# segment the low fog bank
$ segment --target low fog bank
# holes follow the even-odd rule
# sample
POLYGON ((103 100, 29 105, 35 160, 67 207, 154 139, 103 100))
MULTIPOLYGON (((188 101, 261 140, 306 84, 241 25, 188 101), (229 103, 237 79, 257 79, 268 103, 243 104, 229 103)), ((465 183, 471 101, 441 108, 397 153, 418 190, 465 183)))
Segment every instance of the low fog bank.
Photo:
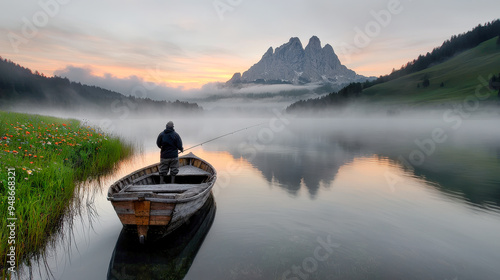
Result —
MULTIPOLYGON (((156 149, 154 142, 158 134, 164 129, 167 122, 173 120, 176 131, 181 135, 185 143, 185 147, 192 146, 228 133, 237 132, 204 145, 203 149, 217 151, 228 151, 241 149, 242 143, 249 145, 258 150, 262 148, 276 150, 280 150, 298 138, 302 139, 301 145, 314 144, 316 140, 347 143, 367 147, 375 153, 382 151, 387 154, 396 147, 404 147, 402 152, 407 153, 414 149, 419 149, 419 145, 440 147, 453 146, 481 145, 485 144, 500 147, 500 130, 498 126, 500 117, 492 118, 460 118, 458 114, 448 118, 443 118, 430 115, 420 118, 411 117, 365 116, 334 117, 328 118, 299 118, 286 114, 278 110, 273 110, 265 116, 250 116, 234 114, 228 114, 223 116, 206 114, 200 117, 193 117, 177 115, 151 119, 123 119, 106 122, 104 129, 144 146, 145 149, 156 149)), ((91 118, 88 122, 102 127, 103 120, 98 118, 91 118)), ((325 147, 326 153, 329 147, 325 147)))
POLYGON ((496 119, 500 117, 500 106, 492 103, 485 103, 473 108, 467 107, 460 104, 445 104, 437 106, 419 106, 395 105, 384 105, 359 102, 336 107, 301 110, 288 110, 291 103, 281 100, 268 100, 264 101, 245 99, 228 99, 215 102, 207 102, 199 104, 203 107, 205 113, 209 115, 220 116, 257 116, 268 117, 272 116, 274 111, 279 111, 294 118, 325 118, 329 119, 346 118, 365 118, 369 119, 373 118, 404 119, 442 119, 449 122, 454 122, 455 119, 496 119))
POLYGON ((333 142, 340 139, 345 142, 352 142, 375 143, 389 146, 396 143, 413 145, 416 139, 430 139, 436 142, 444 142, 451 144, 463 142, 474 143, 491 143, 500 146, 500 130, 497 126, 500 122, 500 116, 485 118, 462 118, 457 115, 447 118, 429 115, 418 118, 412 116, 394 117, 380 115, 368 117, 364 116, 335 117, 327 118, 307 118, 291 116, 275 110, 273 115, 268 117, 242 118, 236 116, 218 117, 207 116, 202 119, 181 119, 179 129, 186 129, 182 126, 189 127, 188 132, 194 133, 194 139, 217 137, 222 134, 254 125, 260 125, 221 139, 206 146, 208 147, 219 147, 224 151, 224 146, 237 142, 244 142, 249 138, 267 145, 283 145, 299 135, 313 141, 313 137, 331 137, 333 142))
MULTIPOLYGON (((280 182, 289 194, 297 194, 304 183, 313 198, 323 183, 332 181, 341 167, 360 157, 380 158, 413 174, 434 182, 445 192, 467 194, 467 199, 481 205, 491 199, 490 191, 498 191, 500 155, 500 116, 494 114, 468 115, 445 111, 420 111, 392 116, 385 114, 352 114, 324 117, 296 117, 274 107, 265 113, 252 115, 234 113, 221 114, 206 112, 197 116, 186 114, 168 115, 152 118, 136 118, 131 115, 124 118, 108 119, 97 114, 84 116, 87 124, 100 127, 106 132, 116 135, 138 147, 138 152, 157 152, 159 158, 159 150, 156 144, 157 137, 168 121, 173 121, 176 130, 182 138, 185 150, 209 140, 199 148, 208 151, 228 153, 235 158, 247 161, 260 171, 267 180, 280 182)), ((60 112, 45 112, 50 115, 73 118, 75 114, 60 112)), ((196 155, 197 149, 192 150, 196 155)))
MULTIPOLYGON (((181 87, 176 87, 160 82, 158 69, 148 70, 149 75, 147 79, 135 76, 120 78, 108 73, 101 77, 94 74, 90 68, 68 66, 64 69, 56 71, 57 75, 67 77, 71 80, 98 86, 119 92, 126 96, 132 96, 136 98, 148 98, 154 100, 158 100, 195 102, 203 108, 206 113, 213 115, 269 116, 268 112, 274 110, 284 110, 296 101, 318 98, 332 92, 339 90, 341 85, 333 85, 311 84, 303 85, 281 84, 243 84, 229 85, 220 82, 208 83, 197 89, 188 89, 181 87)), ((420 106, 400 104, 395 101, 390 100, 380 103, 349 102, 341 105, 328 108, 316 108, 308 110, 288 111, 291 113, 305 117, 361 117, 386 116, 400 118, 440 118, 448 109, 455 112, 447 114, 459 114, 465 118, 474 118, 478 117, 493 118, 498 116, 500 111, 498 105, 466 101, 477 101, 467 99, 460 104, 447 103, 434 105, 420 106)), ((99 114, 105 111, 112 114, 111 118, 122 118, 126 113, 128 104, 119 104, 113 108, 104 108, 99 114)), ((147 113, 134 115, 134 117, 157 117, 147 113)))
POLYGON ((198 103, 198 107, 192 103, 197 108, 187 109, 182 101, 178 107, 175 102, 167 105, 171 107, 152 106, 148 107, 129 100, 118 100, 112 104, 99 106, 81 103, 81 106, 64 108, 58 107, 41 107, 36 104, 20 104, 8 107, 2 110, 36 114, 49 115, 59 117, 69 117, 79 119, 109 119, 114 120, 137 119, 150 119, 174 117, 201 118, 210 117, 235 118, 272 118, 277 111, 292 118, 302 118, 307 119, 314 118, 337 119, 370 119, 374 118, 407 120, 418 119, 434 119, 452 123, 462 120, 477 119, 498 119, 500 115, 500 106, 489 104, 482 105, 472 109, 451 104, 437 107, 423 107, 397 106, 357 103, 325 109, 313 109, 289 112, 287 109, 291 102, 279 99, 254 100, 243 98, 234 98, 214 101, 209 101, 198 103))
POLYGON ((173 101, 178 100, 202 103, 212 102, 220 100, 245 98, 250 100, 271 101, 279 100, 289 102, 290 104, 301 99, 305 99, 319 96, 340 89, 343 85, 333 85, 327 86, 320 84, 294 85, 290 84, 240 84, 232 86, 222 82, 214 82, 205 84, 200 88, 190 89, 182 87, 177 87, 161 82, 161 72, 157 69, 150 69, 146 71, 147 75, 147 79, 133 75, 128 77, 122 78, 117 77, 110 73, 106 73, 102 76, 95 75, 90 67, 85 67, 67 66, 66 68, 55 71, 55 75, 67 78, 70 80, 90 85, 95 85, 110 90, 118 92, 126 96, 132 96, 138 98, 149 98, 153 100, 164 101, 173 101))
MULTIPOLYGON (((226 133, 258 124, 263 126, 246 131, 262 130, 261 134, 253 137, 267 137, 273 134, 273 140, 266 144, 281 143, 278 136, 284 135, 288 132, 300 130, 312 136, 324 130, 343 136, 348 141, 378 142, 382 143, 411 142, 418 137, 435 138, 439 140, 445 133, 448 140, 458 139, 470 141, 482 141, 499 142, 500 134, 498 127, 500 120, 500 106, 479 106, 472 108, 451 106, 440 108, 408 108, 372 105, 359 103, 321 111, 309 111, 299 115, 286 113, 287 102, 261 102, 242 99, 230 101, 227 100, 204 104, 204 110, 197 112, 181 110, 177 111, 151 112, 134 113, 126 104, 104 110, 94 109, 64 110, 45 109, 34 106, 20 106, 13 111, 78 119, 92 124, 110 132, 139 143, 148 142, 158 134, 169 120, 173 121, 188 143, 199 143, 226 133)), ((227 141, 244 141, 240 137, 245 137, 245 133, 241 132, 228 138, 217 140, 218 144, 227 141)), ((217 143, 210 143, 206 147, 211 147, 217 143)))
MULTIPOLYGON (((298 195, 304 186, 313 200, 319 189, 333 181, 341 168, 358 158, 378 159, 402 170, 409 176, 419 177, 435 184, 437 189, 454 197, 458 194, 478 205, 500 205, 500 198, 490 193, 498 191, 500 156, 500 115, 493 113, 467 115, 459 112, 443 110, 414 110, 410 113, 401 113, 394 115, 378 112, 367 113, 363 107, 334 116, 312 117, 299 117, 285 113, 277 108, 270 107, 262 113, 248 114, 236 111, 223 113, 207 111, 199 115, 185 114, 171 114, 150 118, 128 115, 121 118, 110 119, 97 113, 79 115, 87 124, 100 127, 106 132, 115 135, 136 146, 139 153, 157 153, 159 161, 159 151, 155 141, 168 122, 173 120, 176 130, 182 138, 185 150, 210 140, 202 146, 188 151, 197 154, 199 149, 211 152, 220 152, 249 163, 269 182, 279 182, 279 186, 291 195, 298 195)), ((75 119, 74 113, 50 111, 44 114, 75 119)), ((223 166, 218 172, 227 176, 231 171, 231 166, 223 166)), ((404 187, 404 182, 396 187, 404 187)))
MULTIPOLYGON (((185 149, 221 136, 227 135, 205 144, 199 148, 207 151, 228 153, 236 159, 241 159, 248 162, 258 169, 269 182, 278 182, 292 195, 296 194, 304 183, 312 198, 321 185, 332 181, 341 167, 360 157, 377 158, 388 161, 395 166, 399 166, 413 176, 421 177, 436 183, 439 189, 451 193, 467 193, 467 199, 479 204, 486 203, 491 197, 490 192, 497 191, 499 177, 498 168, 500 161, 500 131, 497 127, 500 119, 453 119, 453 121, 431 117, 421 118, 399 118, 383 116, 368 118, 362 117, 310 118, 298 118, 276 112, 272 117, 208 116, 201 118, 172 118, 176 130, 182 137, 185 149)), ((158 135, 164 128, 168 119, 158 119, 145 122, 138 119, 115 123, 114 132, 142 147, 145 152, 158 152, 155 142, 158 135)), ((224 174, 231 171, 229 166, 218 171, 224 174)))
POLYGON ((440 117, 444 115, 459 115, 463 118, 478 118, 487 117, 494 118, 500 116, 500 100, 489 100, 474 103, 460 102, 450 102, 420 105, 418 104, 407 104, 399 102, 376 102, 358 101, 348 102, 337 105, 324 105, 320 104, 312 108, 303 107, 295 108, 287 107, 287 113, 303 117, 349 117, 364 116, 368 117, 375 116, 400 117, 415 118, 440 117))
MULTIPOLYGON (((10 111, 46 115, 64 118, 72 118, 82 120, 91 120, 95 123, 105 120, 115 123, 124 123, 135 120, 142 122, 154 121, 162 121, 172 119, 183 120, 187 122, 198 123, 202 126, 212 126, 215 130, 228 125, 233 128, 233 123, 244 125, 249 120, 270 121, 277 118, 298 123, 319 122, 333 128, 337 127, 347 131, 357 130, 362 131, 368 130, 372 131, 383 128, 391 127, 399 129, 412 131, 421 127, 440 125, 455 130, 459 128, 468 128, 467 123, 483 123, 487 126, 500 120, 500 107, 495 106, 483 107, 474 111, 454 107, 444 108, 420 108, 394 109, 394 107, 387 107, 356 104, 328 110, 312 110, 298 114, 290 114, 286 112, 287 102, 272 102, 264 103, 245 100, 232 101, 207 103, 203 110, 194 112, 189 110, 167 110, 160 112, 155 111, 145 112, 134 112, 128 108, 129 104, 124 103, 112 108, 64 109, 40 108, 34 105, 13 107, 10 111), (213 120, 218 120, 214 124, 213 120)), ((481 124, 475 128, 482 128, 481 124)))

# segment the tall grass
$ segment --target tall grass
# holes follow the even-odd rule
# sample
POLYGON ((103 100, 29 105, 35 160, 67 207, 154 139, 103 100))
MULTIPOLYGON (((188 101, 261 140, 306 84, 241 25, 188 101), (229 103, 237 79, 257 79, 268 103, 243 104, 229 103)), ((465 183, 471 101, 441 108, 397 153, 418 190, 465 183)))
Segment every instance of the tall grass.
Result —
POLYGON ((68 120, 50 117, 23 114, 0 111, 0 217, 2 217, 0 229, 0 267, 2 271, 2 278, 7 278, 7 261, 9 229, 7 227, 7 218, 10 214, 8 210, 8 168, 14 168, 16 187, 14 210, 16 221, 16 267, 23 261, 40 252, 44 247, 50 235, 61 224, 61 220, 75 193, 75 186, 81 181, 98 176, 111 170, 118 161, 132 154, 132 146, 124 143, 119 138, 108 136, 96 129, 81 123, 76 120, 68 120))

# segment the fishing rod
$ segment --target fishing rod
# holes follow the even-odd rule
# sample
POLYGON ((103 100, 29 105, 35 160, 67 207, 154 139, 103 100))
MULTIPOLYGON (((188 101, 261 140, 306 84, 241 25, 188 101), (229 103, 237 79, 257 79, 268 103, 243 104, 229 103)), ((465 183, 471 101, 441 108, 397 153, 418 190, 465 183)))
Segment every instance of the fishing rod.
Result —
POLYGON ((196 145, 183 150, 183 152, 179 152, 179 154, 180 154, 186 151, 202 145, 213 141, 223 137, 231 135, 241 131, 249 129, 255 127, 260 126, 267 123, 268 122, 265 122, 261 123, 254 125, 241 129, 225 134, 212 139, 206 141, 196 145))

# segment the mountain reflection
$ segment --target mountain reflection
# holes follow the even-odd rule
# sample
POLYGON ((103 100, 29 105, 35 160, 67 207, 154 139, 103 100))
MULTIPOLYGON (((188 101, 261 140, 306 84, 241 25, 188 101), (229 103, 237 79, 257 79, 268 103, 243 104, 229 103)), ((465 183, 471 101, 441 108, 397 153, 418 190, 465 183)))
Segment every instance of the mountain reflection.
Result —
MULTIPOLYGON (((361 156, 370 156, 372 153, 363 149, 363 146, 355 141, 349 141, 336 135, 334 139, 327 135, 307 137, 298 135, 289 138, 285 141, 281 142, 279 147, 275 146, 268 146, 265 150, 256 152, 250 161, 262 174, 269 183, 274 182, 290 194, 296 196, 303 184, 307 190, 311 199, 315 199, 321 186, 328 187, 334 179, 341 167, 351 162, 355 158, 361 156)), ((235 157, 243 157, 236 149, 230 149, 230 153, 235 157)))
POLYGON ((350 162, 354 158, 353 154, 346 153, 341 147, 335 146, 325 152, 314 153, 303 151, 291 154, 285 153, 258 153, 252 161, 252 164, 258 168, 269 182, 278 182, 280 187, 284 188, 289 194, 296 195, 304 184, 311 198, 315 198, 320 187, 321 182, 328 186, 331 181, 333 181, 340 167, 350 162))
MULTIPOLYGON (((433 154, 425 158, 425 162, 420 165, 414 165, 409 168, 401 159, 408 161, 408 155, 417 148, 415 144, 415 139, 421 139, 424 129, 402 132, 395 129, 375 133, 366 128, 362 130, 348 129, 344 130, 330 128, 322 129, 313 126, 309 127, 292 128, 287 133, 277 134, 273 141, 247 159, 253 165, 258 169, 269 183, 274 183, 296 197, 302 187, 306 188, 311 199, 315 199, 321 186, 328 188, 335 178, 340 168, 358 157, 369 157, 374 155, 387 158, 404 169, 427 181, 441 192, 454 198, 461 197, 465 202, 479 207, 500 206, 500 175, 497 171, 500 166, 500 145, 491 143, 477 143, 467 139, 457 138, 442 146, 438 146, 433 154)), ((235 157, 246 157, 228 140, 225 145, 229 152, 235 157)))

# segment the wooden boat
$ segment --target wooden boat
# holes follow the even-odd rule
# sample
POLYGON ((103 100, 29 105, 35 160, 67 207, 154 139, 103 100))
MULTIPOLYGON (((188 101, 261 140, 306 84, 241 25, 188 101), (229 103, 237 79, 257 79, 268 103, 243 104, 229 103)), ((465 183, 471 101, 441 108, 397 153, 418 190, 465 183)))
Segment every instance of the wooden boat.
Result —
POLYGON ((214 221, 216 212, 216 205, 212 194, 210 194, 205 204, 189 220, 189 221, 167 236, 154 242, 147 242, 147 244, 142 245, 135 242, 136 236, 122 229, 111 258, 108 270, 107 279, 112 280, 141 279, 184 279, 190 268, 214 221))
MULTIPOLYGON (((160 184, 159 163, 142 168, 120 179, 109 187, 107 198, 112 204, 122 224, 127 228, 136 228, 140 242, 144 243, 149 230, 163 236, 167 235, 182 225, 198 210, 204 205, 211 192, 217 178, 216 171, 209 163, 191 153, 179 158, 179 172, 175 177, 175 183, 160 184)), ((170 174, 165 181, 170 182, 170 174)))

